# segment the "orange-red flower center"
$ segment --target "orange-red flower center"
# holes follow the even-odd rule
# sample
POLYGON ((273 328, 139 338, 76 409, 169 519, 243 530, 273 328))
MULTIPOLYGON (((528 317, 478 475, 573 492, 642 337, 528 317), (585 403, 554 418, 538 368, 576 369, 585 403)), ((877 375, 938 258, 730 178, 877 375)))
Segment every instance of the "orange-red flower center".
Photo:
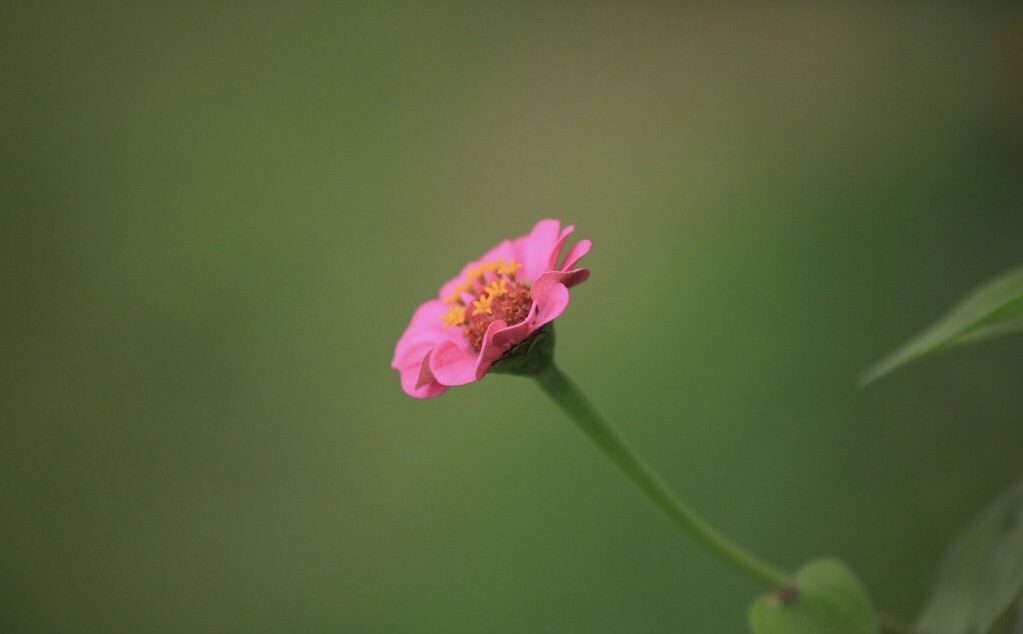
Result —
POLYGON ((493 321, 499 319, 510 325, 522 322, 528 315, 532 302, 528 283, 516 280, 516 273, 522 266, 513 260, 483 263, 468 273, 465 279, 444 302, 450 304, 448 313, 441 317, 445 328, 460 326, 472 349, 480 350, 486 330, 493 321))

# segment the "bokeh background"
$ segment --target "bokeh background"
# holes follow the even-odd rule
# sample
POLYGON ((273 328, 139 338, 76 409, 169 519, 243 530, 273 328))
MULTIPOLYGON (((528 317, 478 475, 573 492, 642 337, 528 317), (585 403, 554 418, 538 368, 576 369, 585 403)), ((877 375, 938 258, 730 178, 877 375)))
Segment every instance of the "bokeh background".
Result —
POLYGON ((910 619, 922 603, 944 546, 978 508, 1023 471, 1023 341, 1008 340, 944 355, 857 390, 857 373, 937 317, 973 286, 1023 262, 1023 12, 1012 3, 725 4, 185 3, 23 3, 0 8, 0 252, 3 281, 0 390, 0 629, 7 632, 741 632, 756 588, 698 551, 640 497, 527 379, 495 375, 426 403, 405 397, 388 362, 412 311, 468 260, 544 217, 559 217, 596 245, 585 261, 593 273, 558 324, 560 363, 688 502, 737 541, 790 569, 821 555, 840 556, 861 576, 879 607, 910 619))

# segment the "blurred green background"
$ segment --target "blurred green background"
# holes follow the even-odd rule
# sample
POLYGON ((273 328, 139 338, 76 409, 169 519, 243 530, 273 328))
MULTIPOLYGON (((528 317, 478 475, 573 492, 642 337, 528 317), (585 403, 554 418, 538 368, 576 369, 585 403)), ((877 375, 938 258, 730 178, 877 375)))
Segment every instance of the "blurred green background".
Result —
POLYGON ((558 324, 560 363, 688 502, 734 539, 789 569, 823 554, 841 557, 861 576, 879 607, 910 619, 925 597, 942 549, 979 506, 1023 471, 1023 340, 1009 340, 937 357, 857 391, 856 374, 934 319, 970 288, 1023 261, 1023 10, 1007 5, 797 3, 763 6, 546 4, 112 3, 5 3, 0 13, 3 292, 0 377, 0 629, 9 632, 741 632, 756 588, 696 550, 641 498, 528 380, 497 375, 425 403, 405 397, 388 362, 413 310, 470 259, 545 217, 561 218, 596 245, 585 261, 593 273, 558 324))

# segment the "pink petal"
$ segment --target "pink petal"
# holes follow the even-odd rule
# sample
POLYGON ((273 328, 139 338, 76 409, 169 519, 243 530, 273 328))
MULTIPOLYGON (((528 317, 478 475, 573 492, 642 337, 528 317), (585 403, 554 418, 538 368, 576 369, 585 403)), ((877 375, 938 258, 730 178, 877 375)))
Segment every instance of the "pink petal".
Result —
POLYGON ((566 285, 559 280, 559 276, 556 272, 543 275, 532 287, 532 294, 537 307, 537 313, 532 325, 533 330, 537 329, 561 315, 569 303, 569 293, 566 285))
POLYGON ((406 333, 414 332, 418 334, 424 332, 437 330, 439 328, 438 324, 442 324, 440 317, 447 312, 447 304, 438 300, 429 300, 420 305, 414 313, 409 325, 406 330, 406 333))
POLYGON ((409 395, 418 398, 428 398, 440 395, 447 389, 437 383, 430 374, 427 367, 424 375, 424 368, 427 364, 433 344, 425 343, 420 345, 419 350, 410 350, 408 356, 392 366, 399 371, 401 387, 409 395))
POLYGON ((449 333, 445 332, 441 318, 448 310, 448 305, 438 300, 430 300, 419 306, 415 312, 411 320, 396 345, 395 358, 404 355, 404 349, 423 341, 437 341, 449 338, 449 333))
POLYGON ((427 398, 440 395, 446 388, 435 380, 429 366, 429 361, 433 351, 441 342, 453 345, 460 340, 465 346, 461 330, 457 328, 444 329, 440 316, 447 312, 447 305, 437 300, 431 300, 421 305, 415 312, 410 323, 397 343, 391 365, 395 369, 399 371, 401 385, 403 390, 410 395, 417 398, 427 398))
POLYGON ((558 257, 569 235, 573 232, 575 228, 572 224, 562 229, 556 242, 552 248, 548 265, 547 270, 554 270, 558 269, 557 262, 558 257))
MULTIPOLYGON (((494 331, 492 338, 495 348, 500 350, 501 355, 513 346, 526 338, 533 329, 532 324, 537 311, 537 306, 535 301, 534 301, 527 316, 522 322, 509 326, 494 331)), ((500 354, 492 360, 500 357, 500 354)), ((490 334, 490 328, 487 333, 490 334)))
POLYGON ((516 341, 514 337, 510 338, 508 333, 521 331, 525 333, 525 329, 520 329, 521 324, 509 326, 502 320, 496 320, 488 326, 482 342, 480 354, 477 363, 476 373, 480 377, 484 376, 492 364, 500 358, 516 341))
POLYGON ((413 368, 418 372, 418 366, 425 355, 429 353, 435 345, 434 342, 425 340, 414 342, 409 342, 405 336, 397 344, 395 353, 390 366, 395 369, 413 368))
POLYGON ((584 255, 588 253, 592 245, 591 241, 584 239, 571 247, 560 267, 552 267, 562 270, 567 270, 574 266, 584 255))
POLYGON ((432 347, 429 352, 425 355, 420 363, 419 372, 415 386, 416 390, 436 380, 430 370, 429 365, 433 350, 432 347))
POLYGON ((434 349, 429 361, 430 370, 439 384, 446 386, 464 385, 480 379, 483 374, 477 375, 477 355, 466 351, 450 342, 444 341, 434 349))
POLYGON ((529 235, 515 241, 516 248, 519 252, 523 266, 521 278, 534 281, 545 272, 551 270, 551 257, 555 250, 555 246, 559 238, 560 221, 547 219, 537 223, 529 235))
POLYGON ((568 271, 549 271, 540 277, 531 289, 531 293, 535 299, 537 295, 537 283, 543 281, 541 288, 545 285, 553 283, 560 283, 570 288, 587 280, 590 274, 589 270, 585 268, 581 268, 568 271))
POLYGON ((438 397, 448 389, 435 381, 433 381, 419 388, 408 387, 403 380, 402 385, 403 390, 409 395, 415 398, 424 399, 438 397))

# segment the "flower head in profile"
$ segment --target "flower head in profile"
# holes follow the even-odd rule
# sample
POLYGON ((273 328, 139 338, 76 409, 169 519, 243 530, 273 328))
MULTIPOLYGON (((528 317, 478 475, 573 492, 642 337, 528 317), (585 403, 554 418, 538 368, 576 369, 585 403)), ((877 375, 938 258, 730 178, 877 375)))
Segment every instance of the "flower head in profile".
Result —
POLYGON ((547 219, 537 223, 529 235, 497 245, 478 260, 468 263, 459 275, 442 286, 438 298, 425 302, 415 312, 410 323, 396 345, 392 366, 399 371, 402 389, 415 398, 437 397, 449 387, 478 381, 511 349, 525 342, 562 313, 570 302, 568 289, 586 280, 590 274, 586 268, 572 268, 590 249, 590 240, 582 240, 569 249, 562 262, 558 263, 559 256, 574 226, 561 227, 559 221, 547 219))

